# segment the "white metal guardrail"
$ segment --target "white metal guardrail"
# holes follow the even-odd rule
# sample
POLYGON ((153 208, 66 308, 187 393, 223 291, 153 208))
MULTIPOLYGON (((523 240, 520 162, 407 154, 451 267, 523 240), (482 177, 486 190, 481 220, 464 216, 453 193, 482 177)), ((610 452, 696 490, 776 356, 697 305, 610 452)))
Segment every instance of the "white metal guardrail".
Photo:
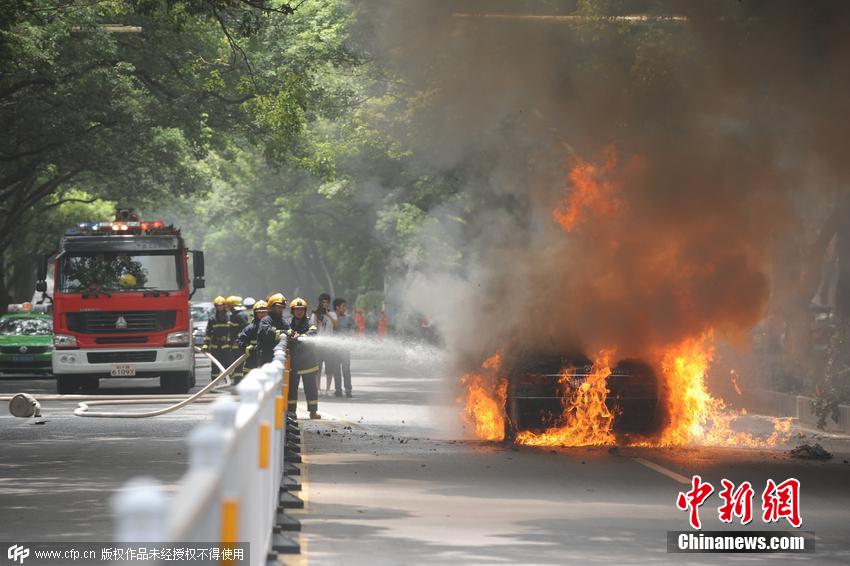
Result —
POLYGON ((285 351, 278 347, 273 361, 250 371, 237 386, 239 401, 224 395, 212 404, 212 421, 198 426, 189 434, 189 468, 181 480, 175 496, 168 498, 156 480, 145 478, 132 479, 112 501, 117 517, 116 542, 219 543, 222 548, 237 542, 250 542, 250 565, 265 565, 270 551, 280 489, 283 477, 286 428, 285 414, 289 372, 285 351))

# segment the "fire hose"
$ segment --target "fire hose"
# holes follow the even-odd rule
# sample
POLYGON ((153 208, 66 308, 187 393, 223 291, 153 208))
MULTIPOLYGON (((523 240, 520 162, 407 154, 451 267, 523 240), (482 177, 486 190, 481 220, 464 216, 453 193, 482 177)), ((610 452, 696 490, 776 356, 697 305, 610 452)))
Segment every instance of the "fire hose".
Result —
POLYGON ((204 354, 219 368, 220 374, 197 392, 187 397, 170 395, 153 395, 117 396, 106 398, 102 396, 78 395, 46 395, 38 396, 22 393, 12 396, 0 396, 0 400, 9 400, 9 411, 15 416, 26 417, 41 417, 40 400, 78 400, 78 408, 74 410, 74 415, 82 417, 115 418, 145 418, 168 414, 194 402, 210 402, 218 396, 201 398, 214 390, 221 382, 229 377, 247 358, 249 354, 243 354, 226 368, 213 356, 195 346, 195 350, 204 354), (137 405, 171 403, 179 401, 165 408, 143 412, 112 412, 90 411, 88 407, 107 405, 137 405))

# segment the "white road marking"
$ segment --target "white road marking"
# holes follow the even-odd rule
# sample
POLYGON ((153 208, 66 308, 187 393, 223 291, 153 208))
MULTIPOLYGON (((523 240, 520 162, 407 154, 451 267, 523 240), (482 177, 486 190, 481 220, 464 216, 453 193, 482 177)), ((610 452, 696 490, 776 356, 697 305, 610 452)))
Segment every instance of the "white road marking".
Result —
POLYGON ((660 465, 642 458, 631 458, 636 462, 644 466, 685 485, 690 485, 692 480, 660 465))

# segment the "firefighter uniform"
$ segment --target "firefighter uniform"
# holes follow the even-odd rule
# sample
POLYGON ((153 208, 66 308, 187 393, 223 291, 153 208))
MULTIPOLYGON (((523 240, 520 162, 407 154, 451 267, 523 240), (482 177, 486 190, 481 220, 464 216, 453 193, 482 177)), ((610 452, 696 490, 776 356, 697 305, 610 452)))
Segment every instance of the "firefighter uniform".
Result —
POLYGON ((255 302, 254 313, 255 315, 252 323, 244 327, 237 338, 238 352, 247 351, 249 355, 244 364, 244 373, 246 373, 251 369, 259 367, 259 361, 257 349, 257 340, 260 323, 263 317, 257 315, 266 311, 266 304, 263 300, 255 302))
POLYGON ((275 316, 271 312, 259 322, 257 333, 257 344, 256 348, 257 364, 260 365, 271 362, 274 355, 274 349, 280 339, 282 333, 286 333, 290 328, 288 323, 284 320, 282 316, 275 316))
MULTIPOLYGON (((314 345, 307 342, 302 342, 296 339, 289 342, 289 349, 291 360, 291 380, 289 390, 288 411, 295 413, 297 406, 298 388, 299 380, 303 381, 308 410, 311 418, 320 418, 318 411, 318 382, 319 366, 314 345)), ((302 335, 316 335, 316 325, 312 324, 306 314, 307 303, 303 299, 297 298, 290 303, 290 309, 303 309, 303 315, 299 318, 295 316, 290 320, 287 336, 292 338, 295 334, 302 335)))
MULTIPOLYGON (((230 318, 230 314, 225 310, 218 310, 209 318, 207 323, 203 349, 209 352, 223 366, 227 369, 232 359, 230 331, 231 333, 230 318)), ((217 366, 213 363, 212 372, 212 377, 217 376, 220 372, 217 366)))
MULTIPOLYGON (((237 310, 241 303, 241 298, 237 296, 231 296, 226 299, 227 306, 230 311, 229 328, 229 337, 231 348, 231 359, 230 363, 234 362, 242 353, 243 349, 238 344, 238 339, 241 332, 244 328, 248 326, 248 322, 243 314, 237 310)), ((238 383, 242 378, 244 374, 244 365, 240 365, 233 373, 234 380, 238 383)))

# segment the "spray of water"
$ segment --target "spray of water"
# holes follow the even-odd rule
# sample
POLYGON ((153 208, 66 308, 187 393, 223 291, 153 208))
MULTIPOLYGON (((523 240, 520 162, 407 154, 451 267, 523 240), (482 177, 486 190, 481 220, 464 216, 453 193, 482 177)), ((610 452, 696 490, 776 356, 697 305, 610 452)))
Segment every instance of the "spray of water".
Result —
POLYGON ((445 362, 445 351, 435 346, 418 340, 393 337, 368 337, 335 335, 325 336, 300 336, 299 341, 310 343, 320 347, 339 349, 345 349, 351 352, 353 356, 372 359, 395 360, 409 367, 424 367, 436 369, 445 362))

